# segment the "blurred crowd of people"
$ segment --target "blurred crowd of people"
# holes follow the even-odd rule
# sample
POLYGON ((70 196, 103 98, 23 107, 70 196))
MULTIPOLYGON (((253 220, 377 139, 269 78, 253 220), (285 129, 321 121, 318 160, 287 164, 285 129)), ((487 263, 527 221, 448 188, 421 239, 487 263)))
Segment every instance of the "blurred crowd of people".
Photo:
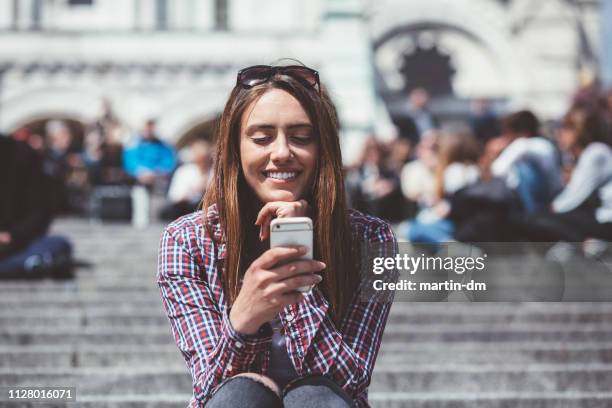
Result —
POLYGON ((545 127, 533 112, 525 109, 499 116, 486 100, 475 100, 472 105, 472 114, 465 123, 442 127, 428 108, 428 96, 426 90, 418 89, 410 94, 408 115, 396 120, 399 137, 391 142, 382 144, 374 135, 366 143, 361 159, 357 165, 347 170, 347 189, 352 207, 398 223, 398 237, 412 242, 439 243, 451 241, 476 242, 497 242, 520 241, 554 242, 563 241, 579 243, 589 239, 612 241, 612 90, 606 94, 594 83, 577 92, 564 116, 550 126, 545 127))
MULTIPOLYGON (((408 114, 397 120, 398 137, 390 143, 373 136, 368 139, 357 164, 346 168, 347 196, 352 207, 395 223, 400 238, 414 242, 440 243, 454 240, 468 242, 545 241, 583 242, 590 239, 612 241, 612 91, 605 94, 595 84, 578 90, 567 112, 553 127, 544 128, 538 117, 527 109, 499 116, 487 100, 473 100, 470 118, 461 125, 440 127, 440 122, 429 110, 429 96, 425 90, 418 89, 410 93, 408 114)), ((147 120, 139 133, 130 134, 105 102, 102 114, 84 129, 82 137, 77 137, 70 123, 60 120, 46 121, 42 135, 23 127, 0 141, 2 188, 0 231, 0 276, 10 276, 16 267, 33 271, 65 269, 71 253, 70 243, 62 237, 44 237, 53 216, 66 213, 109 219, 148 221, 150 194, 165 196, 166 204, 157 215, 164 220, 172 220, 195 210, 212 178, 212 149, 209 141, 202 138, 192 140, 179 151, 159 136, 155 120, 147 120)))
POLYGON ((40 134, 23 127, 8 137, 0 134, 0 186, 3 192, 0 196, 0 278, 70 277, 72 273, 72 247, 67 238, 58 236, 45 236, 54 216, 66 214, 89 217, 93 219, 131 221, 136 225, 148 224, 149 218, 151 195, 165 196, 167 203, 158 214, 163 220, 170 220, 196 210, 210 179, 210 143, 203 139, 192 140, 180 151, 163 141, 157 131, 155 120, 148 120, 139 133, 130 135, 113 112, 109 104, 105 103, 103 112, 98 119, 85 127, 83 136, 79 138, 70 123, 62 120, 50 120, 44 123, 44 131, 40 134))
MULTIPOLYGON (((14 139, 27 144, 37 153, 42 162, 43 173, 50 185, 50 199, 54 214, 91 215, 92 208, 100 209, 92 201, 113 197, 119 200, 119 191, 126 191, 124 199, 131 202, 130 188, 118 191, 117 187, 143 186, 148 193, 167 193, 168 205, 159 215, 164 219, 170 219, 192 211, 196 208, 209 180, 210 152, 209 141, 202 139, 193 140, 178 153, 174 146, 163 141, 158 133, 155 119, 146 120, 141 131, 134 134, 128 132, 113 112, 109 104, 105 102, 103 112, 97 120, 86 126, 82 137, 76 137, 69 124, 61 120, 51 120, 45 123, 43 135, 31 132, 28 128, 21 128, 12 135, 14 139)), ((129 214, 117 214, 113 217, 112 210, 103 214, 112 218, 122 219, 129 218, 129 214)), ((131 206, 115 206, 115 211, 132 212, 131 206)))

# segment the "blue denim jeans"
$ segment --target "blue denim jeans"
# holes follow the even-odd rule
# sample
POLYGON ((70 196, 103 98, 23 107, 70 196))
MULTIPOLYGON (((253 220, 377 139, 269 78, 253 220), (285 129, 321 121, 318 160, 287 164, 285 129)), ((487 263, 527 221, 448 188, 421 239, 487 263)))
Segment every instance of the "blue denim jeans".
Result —
POLYGON ((445 243, 453 240, 454 225, 449 219, 443 219, 427 223, 419 221, 415 219, 416 220, 406 221, 402 222, 399 227, 399 233, 403 238, 407 239, 411 242, 415 242, 431 244, 445 243))
POLYGON ((514 165, 518 175, 518 181, 517 192, 524 207, 527 213, 533 213, 541 210, 545 210, 554 196, 553 186, 550 186, 550 181, 538 165, 534 161, 523 159, 514 165))
POLYGON ((71 267, 71 260, 72 248, 70 242, 63 237, 55 236, 46 236, 37 239, 23 249, 0 260, 0 279, 21 279, 45 277, 51 274, 58 276, 69 275, 71 267))
POLYGON ((228 407, 239 408, 350 408, 354 406, 349 396, 333 381, 326 377, 316 375, 299 378, 289 383, 284 389, 281 397, 265 385, 253 379, 245 377, 233 377, 226 380, 216 391, 206 405, 207 408, 224 408, 228 407))

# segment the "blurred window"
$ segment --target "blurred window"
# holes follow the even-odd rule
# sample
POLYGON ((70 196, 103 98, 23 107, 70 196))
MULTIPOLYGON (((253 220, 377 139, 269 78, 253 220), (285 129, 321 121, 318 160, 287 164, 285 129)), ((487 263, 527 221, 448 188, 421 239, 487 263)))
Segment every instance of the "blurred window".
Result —
POLYGON ((71 6, 92 6, 93 4, 93 0, 68 0, 68 4, 71 6))
POLYGON ((161 30, 166 30, 168 27, 168 0, 156 0, 156 29, 161 30))
POLYGON ((228 30, 228 0, 215 0, 214 4, 215 8, 214 12, 215 14, 215 29, 220 30, 228 30))
POLYGON ((42 4, 42 0, 34 0, 31 4, 32 8, 31 9, 32 29, 35 30, 39 30, 41 27, 42 4))

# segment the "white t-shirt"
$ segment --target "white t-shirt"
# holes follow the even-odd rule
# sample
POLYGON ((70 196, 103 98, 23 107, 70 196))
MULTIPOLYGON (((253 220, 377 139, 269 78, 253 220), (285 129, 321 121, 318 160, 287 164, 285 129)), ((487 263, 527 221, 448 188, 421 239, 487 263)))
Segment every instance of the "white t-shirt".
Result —
POLYGON ((182 201, 196 202, 200 200, 209 183, 209 177, 203 173, 197 165, 193 163, 187 163, 180 166, 175 172, 172 178, 168 193, 168 197, 171 202, 176 203, 182 201))
POLYGON ((444 176, 444 190, 445 194, 453 194, 462 188, 477 182, 480 177, 480 171, 478 166, 474 164, 466 164, 457 162, 451 164, 445 169, 444 176))
POLYGON ((558 213, 567 212, 573 210, 582 204, 593 192, 598 191, 601 202, 601 206, 596 209, 595 217, 599 223, 605 223, 612 222, 612 148, 605 144, 599 142, 595 142, 588 145, 580 156, 568 184, 565 188, 554 200, 552 204, 553 210, 558 213))
POLYGON ((513 167, 516 163, 523 159, 528 159, 536 162, 543 171, 543 175, 548 178, 547 182, 553 191, 558 191, 562 186, 560 166, 557 153, 553 144, 548 140, 542 137, 533 137, 529 138, 519 138, 515 140, 503 150, 499 157, 492 163, 491 171, 493 176, 504 178, 511 184, 518 184, 517 182, 513 183, 514 174, 512 173, 513 167))
POLYGON ((427 206, 432 205, 435 201, 435 177, 432 171, 424 164, 419 160, 415 160, 404 165, 401 172, 400 182, 402 191, 405 197, 413 201, 419 202, 419 204, 427 206))

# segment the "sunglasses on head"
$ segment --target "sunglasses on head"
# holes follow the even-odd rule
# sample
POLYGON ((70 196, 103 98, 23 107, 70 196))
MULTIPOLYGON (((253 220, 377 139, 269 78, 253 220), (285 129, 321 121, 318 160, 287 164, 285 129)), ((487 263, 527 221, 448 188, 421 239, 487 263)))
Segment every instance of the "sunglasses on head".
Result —
POLYGON ((240 70, 237 76, 237 85, 249 88, 266 82, 277 74, 289 76, 301 82, 305 85, 315 89, 320 93, 320 88, 319 75, 317 71, 307 67, 298 65, 282 66, 254 65, 240 70))

